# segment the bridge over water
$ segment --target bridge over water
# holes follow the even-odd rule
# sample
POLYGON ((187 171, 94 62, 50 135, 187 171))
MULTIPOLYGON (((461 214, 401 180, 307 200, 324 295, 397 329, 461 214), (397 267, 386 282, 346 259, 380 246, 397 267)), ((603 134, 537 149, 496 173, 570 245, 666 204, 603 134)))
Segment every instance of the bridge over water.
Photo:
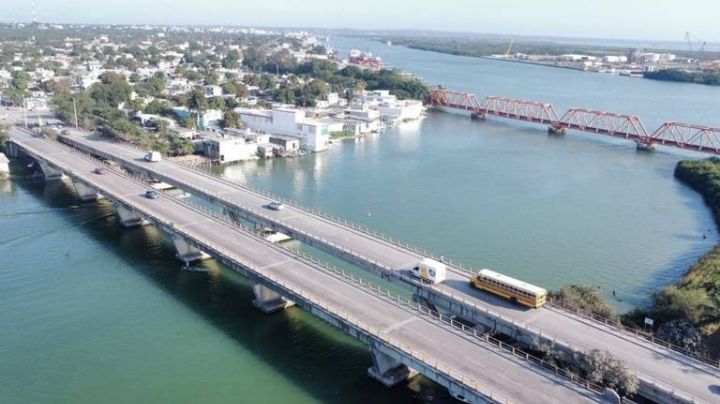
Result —
POLYGON ((469 283, 471 271, 449 262, 448 280, 442 285, 425 285, 407 276, 405 269, 430 254, 342 220, 286 201, 288 205, 283 211, 273 211, 263 208, 268 202, 279 200, 275 196, 166 160, 154 163, 145 162, 142 158, 144 151, 87 134, 76 134, 60 138, 63 142, 94 155, 117 163, 133 173, 161 180, 209 201, 223 208, 228 216, 237 220, 243 219, 282 232, 410 289, 416 301, 459 317, 485 331, 501 332, 529 344, 543 344, 568 353, 593 349, 604 349, 627 361, 640 378, 642 394, 666 402, 711 402, 720 398, 713 386, 720 386, 720 372, 716 364, 707 364, 684 355, 666 344, 641 333, 629 332, 610 324, 580 315, 551 305, 535 310, 524 309, 496 297, 474 290, 469 283))
POLYGON ((489 96, 480 101, 475 94, 439 88, 432 90, 428 98, 429 105, 470 112, 474 119, 483 119, 488 115, 528 122, 548 125, 548 130, 552 133, 563 133, 568 130, 573 130, 634 140, 640 149, 651 149, 657 145, 720 155, 720 128, 716 128, 673 121, 665 122, 653 132, 649 133, 639 116, 580 108, 571 108, 560 117, 551 103, 493 96, 489 96))
POLYGON ((375 286, 267 241, 233 223, 164 194, 155 199, 148 199, 144 194, 148 187, 142 180, 107 166, 105 174, 96 174, 95 169, 104 166, 102 162, 76 150, 17 128, 12 128, 10 147, 10 155, 28 155, 38 162, 47 178, 70 178, 81 199, 90 200, 101 196, 116 205, 121 222, 127 226, 153 223, 172 238, 181 256, 198 256, 208 254, 249 279, 254 285, 255 305, 268 312, 295 304, 336 327, 367 345, 372 353, 372 364, 367 373, 389 386, 401 382, 417 372, 447 388, 455 398, 469 402, 531 402, 535 403, 576 402, 607 402, 606 396, 592 385, 563 377, 561 370, 549 371, 528 355, 506 345, 491 343, 489 336, 451 320, 439 316, 421 305, 403 300, 375 286))

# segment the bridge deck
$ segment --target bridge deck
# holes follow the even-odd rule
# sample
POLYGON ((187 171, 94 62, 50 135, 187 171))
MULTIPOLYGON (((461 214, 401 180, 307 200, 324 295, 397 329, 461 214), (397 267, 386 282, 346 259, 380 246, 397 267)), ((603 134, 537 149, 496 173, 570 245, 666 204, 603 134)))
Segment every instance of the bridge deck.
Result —
MULTIPOLYGON (((457 299, 467 301, 525 325, 541 330, 544 335, 550 335, 573 346, 585 349, 605 349, 628 362, 633 370, 645 381, 676 390, 709 402, 720 400, 720 371, 673 351, 667 350, 608 326, 550 307, 533 310, 526 310, 494 296, 477 291, 470 286, 467 272, 452 267, 445 285, 457 299)), ((315 238, 329 241, 348 250, 361 257, 369 257, 386 267, 399 270, 417 262, 423 256, 413 251, 296 207, 288 206, 283 211, 273 211, 263 208, 272 198, 226 180, 165 160, 155 163, 147 163, 142 160, 142 152, 116 143, 89 136, 71 136, 72 143, 110 156, 115 160, 187 190, 203 190, 214 197, 227 203, 249 210, 271 222, 300 229, 315 238)))
POLYGON ((553 403, 558 402, 601 402, 600 397, 567 382, 527 362, 517 359, 486 344, 471 340, 435 320, 428 319, 407 308, 394 304, 363 287, 340 279, 320 267, 311 265, 285 250, 251 235, 229 224, 162 194, 154 201, 143 196, 146 187, 112 170, 101 176, 93 173, 98 164, 93 161, 79 157, 62 146, 13 129, 11 136, 12 141, 22 148, 60 168, 73 178, 94 186, 109 199, 130 204, 142 214, 181 231, 202 243, 224 252, 225 258, 240 263, 249 263, 260 271, 281 279, 288 288, 313 296, 321 301, 322 305, 334 307, 352 321, 368 325, 377 330, 397 344, 421 353, 427 363, 442 368, 450 368, 482 386, 481 390, 499 395, 513 402, 553 403))

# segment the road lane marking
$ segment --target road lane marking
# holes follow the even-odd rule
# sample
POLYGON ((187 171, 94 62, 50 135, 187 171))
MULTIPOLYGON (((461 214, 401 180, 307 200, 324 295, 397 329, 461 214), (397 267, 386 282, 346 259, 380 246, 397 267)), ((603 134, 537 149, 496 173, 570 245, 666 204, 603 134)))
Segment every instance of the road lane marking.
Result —
POLYGON ((389 326, 382 330, 383 333, 387 333, 391 332, 419 319, 418 317, 411 317, 401 321, 389 326))
POLYGON ((288 259, 286 260, 272 264, 261 267, 260 269, 265 269, 276 266, 280 265, 293 261, 292 259, 288 259))

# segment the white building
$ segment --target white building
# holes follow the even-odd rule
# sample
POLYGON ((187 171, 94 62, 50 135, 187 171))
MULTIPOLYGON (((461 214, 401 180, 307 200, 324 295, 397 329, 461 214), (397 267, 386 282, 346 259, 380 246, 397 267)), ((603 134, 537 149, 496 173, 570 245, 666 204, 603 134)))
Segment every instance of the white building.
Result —
POLYGON ((199 127, 204 130, 210 128, 219 127, 221 122, 223 118, 223 112, 220 110, 211 109, 206 111, 201 114, 199 121, 199 127))
POLYGON ((627 56, 607 55, 602 58, 603 63, 610 63, 614 64, 621 63, 626 63, 628 60, 627 56))
POLYGON ((222 89, 220 86, 216 85, 208 85, 204 87, 204 92, 206 97, 215 97, 222 96, 222 89))
POLYGON ((376 90, 374 91, 364 91, 363 94, 355 98, 351 104, 351 111, 355 111, 371 109, 377 109, 379 113, 379 117, 382 122, 393 124, 398 123, 403 121, 419 119, 423 110, 422 102, 418 100, 398 100, 396 96, 390 94, 388 90, 376 90))
POLYGON ((382 121, 393 124, 405 121, 419 119, 423 110, 422 102, 418 100, 404 100, 402 101, 398 101, 393 104, 382 104, 378 107, 380 115, 382 121))
POLYGON ((205 139, 203 141, 204 154, 209 158, 224 163, 228 163, 252 159, 257 156, 258 144, 245 138, 228 136, 224 137, 205 139))
POLYGON ((329 130, 326 124, 313 119, 307 118, 304 111, 296 109, 286 108, 278 108, 271 110, 254 110, 238 108, 235 111, 238 115, 243 123, 253 130, 267 133, 294 137, 299 139, 302 147, 307 150, 315 152, 326 150, 329 143, 329 130))

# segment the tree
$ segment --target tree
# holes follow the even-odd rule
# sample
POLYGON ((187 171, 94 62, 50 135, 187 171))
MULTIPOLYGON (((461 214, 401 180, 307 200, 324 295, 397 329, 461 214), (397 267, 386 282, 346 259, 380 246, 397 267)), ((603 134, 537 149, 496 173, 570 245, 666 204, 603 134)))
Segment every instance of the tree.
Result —
POLYGON ((238 114, 232 111, 226 111, 223 116, 223 119, 220 125, 224 128, 240 128, 241 124, 238 114))
POLYGON ((4 125, 0 125, 0 151, 4 151, 5 149, 6 144, 9 139, 9 137, 8 128, 4 125))
POLYGON ((204 80, 204 84, 207 85, 217 85, 219 82, 219 77, 218 75, 215 71, 211 71, 205 75, 204 80))
POLYGON ((188 94, 187 101, 187 106, 189 110, 195 112, 196 118, 196 123, 198 119, 199 121, 199 117, 202 112, 208 109, 208 103, 206 98, 203 92, 198 89, 194 89, 188 94))
POLYGON ((665 288, 656 294, 653 299, 655 303, 655 315, 660 319, 665 321, 673 319, 682 319, 694 324, 697 324, 709 316, 714 307, 712 302, 708 295, 706 290, 699 288, 679 288, 676 286, 670 286, 665 288))
POLYGON ((215 109, 224 110, 226 109, 226 105, 225 101, 223 97, 213 97, 209 100, 208 107, 210 109, 215 109))
POLYGON ((236 94, 237 90, 237 88, 236 84, 231 81, 226 81, 221 84, 221 89, 222 87, 223 94, 229 95, 230 94, 236 94))
POLYGON ((253 86, 260 86, 261 80, 260 76, 256 74, 248 74, 243 77, 243 81, 246 85, 253 86))
POLYGON ((276 84, 274 79, 271 76, 264 74, 261 77, 260 81, 259 86, 261 90, 269 90, 275 88, 276 84))
POLYGON ((314 97, 318 97, 322 95, 326 94, 330 92, 330 86, 324 80, 315 79, 306 85, 304 89, 310 96, 314 97))
POLYGON ((90 97, 94 99, 96 103, 104 104, 109 107, 113 108, 117 108, 119 104, 128 100, 130 95, 132 92, 132 88, 127 82, 123 76, 113 72, 102 73, 100 77, 101 82, 93 85, 90 89, 90 97))
POLYGON ((581 360, 583 369, 586 374, 587 379, 593 382, 610 388, 614 390, 620 395, 624 397, 634 394, 638 390, 639 384, 637 377, 629 369, 626 362, 619 360, 614 357, 608 351, 592 350, 584 354, 581 360))
POLYGON ((23 92, 27 89, 31 79, 30 75, 25 71, 18 70, 12 72, 11 75, 10 85, 23 92))
POLYGON ((249 93, 247 88, 248 87, 241 83, 237 83, 236 86, 236 91, 235 93, 238 98, 243 98, 247 97, 249 93))
POLYGON ((164 115, 168 115, 171 111, 170 105, 166 102, 159 100, 153 100, 144 107, 143 111, 149 114, 164 115))
POLYGON ((603 298, 599 295, 597 287, 585 285, 579 285, 571 284, 563 287, 559 290, 551 293, 552 297, 556 299, 560 305, 564 306, 573 310, 581 309, 601 317, 607 318, 614 321, 618 321, 619 317, 614 308, 603 298))
POLYGON ((227 69, 235 69, 239 66, 240 54, 238 50, 230 50, 225 56, 222 61, 222 66, 227 69))

